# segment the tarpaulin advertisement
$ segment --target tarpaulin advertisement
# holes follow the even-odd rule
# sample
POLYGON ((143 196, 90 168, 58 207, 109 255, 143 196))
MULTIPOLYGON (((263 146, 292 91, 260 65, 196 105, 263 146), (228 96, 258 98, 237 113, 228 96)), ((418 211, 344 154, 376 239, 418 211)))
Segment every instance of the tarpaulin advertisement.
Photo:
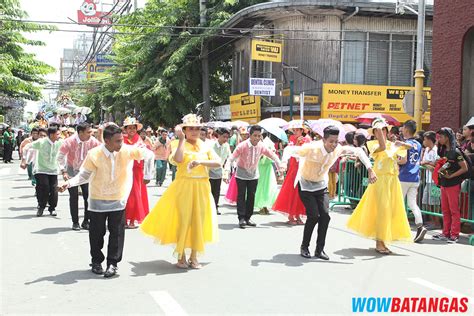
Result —
POLYGON ((97 11, 97 6, 95 2, 91 0, 84 0, 80 7, 80 10, 77 11, 78 17, 78 24, 92 26, 96 26, 94 27, 105 25, 111 25, 112 23, 110 17, 112 16, 107 12, 103 12, 97 11))
POLYGON ((257 123, 261 115, 260 111, 261 111, 260 105, 261 100, 260 96, 249 96, 248 93, 239 94, 230 96, 230 100, 231 120, 244 120, 250 123, 257 123))
MULTIPOLYGON (((339 84, 323 84, 323 92, 321 108, 321 117, 333 119, 346 122, 356 122, 356 117, 365 113, 383 113, 391 115, 401 122, 403 122, 413 118, 404 111, 403 101, 407 93, 414 90, 414 87, 385 86, 365 85, 339 84)), ((425 124, 430 124, 431 88, 427 87, 424 90, 427 101, 427 111, 423 114, 422 121, 425 124)))

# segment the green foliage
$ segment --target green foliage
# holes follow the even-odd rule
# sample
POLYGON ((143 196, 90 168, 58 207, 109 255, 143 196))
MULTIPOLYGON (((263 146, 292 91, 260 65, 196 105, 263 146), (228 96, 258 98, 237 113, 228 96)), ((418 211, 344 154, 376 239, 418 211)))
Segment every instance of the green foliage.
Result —
POLYGON ((45 83, 43 76, 55 70, 52 67, 42 62, 35 59, 35 55, 24 51, 23 45, 38 46, 45 45, 42 42, 28 39, 23 36, 22 32, 33 32, 41 30, 52 30, 52 27, 15 21, 27 17, 27 13, 21 10, 18 0, 0 0, 0 94, 15 98, 22 98, 34 100, 38 100, 41 96, 41 84, 45 83))
MULTIPOLYGON (((134 13, 120 18, 119 23, 127 26, 116 27, 118 32, 113 48, 113 58, 117 65, 110 72, 108 77, 89 82, 92 88, 80 99, 80 105, 87 105, 98 111, 101 105, 112 112, 129 113, 135 108, 140 110, 142 122, 154 125, 172 125, 178 122, 183 115, 190 112, 196 112, 196 105, 202 102, 201 81, 201 46, 204 39, 212 35, 215 31, 194 29, 189 27, 199 26, 199 0, 149 0, 145 8, 134 13), (171 25, 181 27, 177 28, 163 27, 171 25), (138 27, 141 25, 151 25, 154 27, 138 27)), ((213 106, 228 103, 231 75, 230 50, 223 48, 210 59, 210 75, 211 101, 213 106)), ((208 0, 208 26, 219 26, 244 7, 266 1, 250 0, 208 0)))

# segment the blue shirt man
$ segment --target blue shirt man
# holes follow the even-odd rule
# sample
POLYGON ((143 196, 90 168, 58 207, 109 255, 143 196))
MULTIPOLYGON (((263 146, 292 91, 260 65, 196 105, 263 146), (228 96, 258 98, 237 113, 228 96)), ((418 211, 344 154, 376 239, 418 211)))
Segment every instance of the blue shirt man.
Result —
POLYGON ((399 178, 404 199, 406 198, 407 204, 415 218, 415 223, 417 226, 417 232, 414 241, 417 242, 421 242, 426 234, 427 230, 423 225, 423 221, 421 211, 417 203, 418 188, 420 183, 420 165, 422 146, 414 137, 417 127, 415 121, 411 120, 405 122, 403 126, 402 131, 405 141, 404 145, 409 147, 406 158, 402 158, 398 161, 400 166, 399 173, 399 178))

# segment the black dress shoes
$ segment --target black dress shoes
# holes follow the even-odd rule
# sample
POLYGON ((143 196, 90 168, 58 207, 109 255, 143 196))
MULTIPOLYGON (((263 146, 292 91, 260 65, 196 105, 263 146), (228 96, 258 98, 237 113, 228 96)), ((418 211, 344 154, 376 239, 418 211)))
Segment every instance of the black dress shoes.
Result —
POLYGON ((317 250, 315 253, 315 257, 323 260, 329 260, 329 258, 325 252, 324 251, 324 250, 319 252, 317 250))
POLYGON ((97 263, 93 263, 89 265, 92 267, 91 271, 95 274, 101 275, 105 273, 104 272, 101 264, 97 263))
POLYGON ((300 252, 301 256, 305 258, 311 258, 311 255, 309 250, 308 247, 301 247, 300 252))
POLYGON ((106 278, 109 278, 115 276, 117 273, 118 268, 117 267, 113 265, 109 265, 107 269, 104 274, 105 279, 106 278))
POLYGON ((72 227, 72 230, 79 231, 80 229, 80 227, 78 223, 74 223, 72 227))
POLYGON ((83 221, 81 225, 81 227, 85 230, 89 230, 89 221, 83 221))
POLYGON ((247 220, 245 221, 247 226, 256 227, 257 225, 257 224, 250 220, 247 220))
POLYGON ((244 219, 240 219, 242 220, 239 220, 239 226, 241 229, 245 229, 246 223, 244 219))
POLYGON ((49 212, 51 216, 57 216, 57 212, 53 209, 49 209, 49 212))
POLYGON ((41 217, 43 215, 44 209, 45 208, 39 208, 38 206, 37 214, 36 215, 37 217, 41 217))

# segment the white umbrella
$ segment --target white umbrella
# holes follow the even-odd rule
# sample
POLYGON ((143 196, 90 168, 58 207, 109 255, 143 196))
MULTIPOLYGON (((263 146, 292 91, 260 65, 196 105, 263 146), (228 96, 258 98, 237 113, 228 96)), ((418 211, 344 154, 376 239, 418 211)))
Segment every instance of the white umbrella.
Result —
POLYGON ((92 109, 88 107, 78 107, 80 108, 76 109, 77 112, 75 113, 80 113, 84 115, 87 115, 91 113, 92 111, 92 109))
POLYGON ((370 136, 368 132, 368 130, 360 128, 356 130, 356 134, 360 134, 364 135, 368 140, 370 137, 370 136))
POLYGON ((275 136, 281 140, 286 143, 288 142, 288 138, 284 130, 273 123, 266 122, 262 121, 257 124, 257 125, 261 126, 264 129, 269 133, 275 136))
POLYGON ((207 127, 215 129, 220 128, 229 128, 229 122, 216 121, 206 122, 205 124, 207 127))
POLYGON ((342 123, 341 122, 330 119, 320 119, 318 120, 313 120, 308 122, 310 127, 313 131, 321 136, 325 135, 324 134, 324 129, 329 126, 334 126, 339 129, 339 133, 338 140, 340 141, 344 141, 345 139, 346 132, 342 123))
POLYGON ((56 112, 61 115, 63 114, 67 114, 71 113, 71 110, 66 108, 58 108, 52 112, 56 112))
POLYGON ((284 130, 292 129, 297 128, 304 128, 305 124, 305 121, 303 120, 293 120, 284 126, 283 127, 284 130))
POLYGON ((235 127, 234 126, 238 128, 243 127, 248 127, 249 125, 249 123, 244 121, 240 121, 238 120, 236 121, 231 121, 230 124, 231 127, 235 127))
POLYGON ((472 117, 471 118, 465 125, 466 126, 474 126, 474 116, 472 117))
POLYGON ((257 124, 263 127, 261 124, 270 124, 278 127, 282 127, 289 124, 288 123, 286 120, 280 118, 274 117, 270 118, 268 118, 261 121, 257 124))

